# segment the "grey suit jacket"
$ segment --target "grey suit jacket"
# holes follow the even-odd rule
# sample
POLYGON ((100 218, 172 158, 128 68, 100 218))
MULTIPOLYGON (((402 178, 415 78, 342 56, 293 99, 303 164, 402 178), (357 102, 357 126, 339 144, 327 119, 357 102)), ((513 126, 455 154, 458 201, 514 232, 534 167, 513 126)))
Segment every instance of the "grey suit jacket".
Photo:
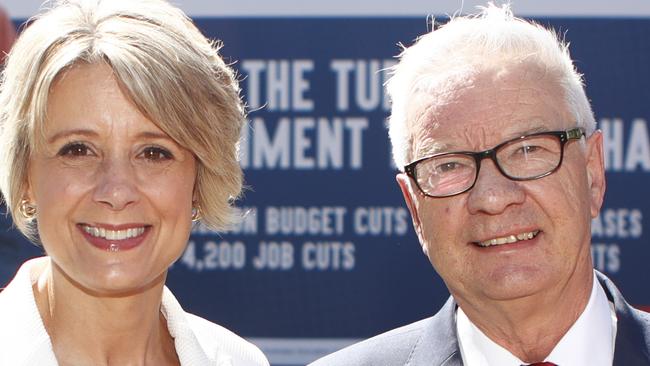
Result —
MULTIPOLYGON (((315 366, 418 366, 422 365, 433 366, 462 366, 463 363, 457 339, 455 319, 456 303, 451 297, 435 316, 392 330, 349 347, 318 360, 310 365, 315 366)), ((596 272, 597 278, 604 289, 610 301, 614 303, 617 317, 617 331, 613 366, 650 366, 650 314, 632 308, 624 299, 613 283, 603 274, 596 272)))

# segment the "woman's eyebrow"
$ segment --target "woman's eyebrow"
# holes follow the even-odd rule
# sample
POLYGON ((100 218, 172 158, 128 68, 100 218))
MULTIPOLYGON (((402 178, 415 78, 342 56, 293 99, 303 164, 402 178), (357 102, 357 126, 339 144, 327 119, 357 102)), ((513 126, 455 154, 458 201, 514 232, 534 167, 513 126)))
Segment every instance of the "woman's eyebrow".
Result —
POLYGON ((52 143, 57 141, 57 140, 71 136, 75 136, 77 135, 90 137, 94 137, 98 136, 98 133, 92 130, 86 129, 73 129, 67 130, 59 131, 49 138, 47 140, 48 143, 52 143))
POLYGON ((162 132, 154 131, 144 131, 139 133, 135 136, 138 138, 157 139, 163 139, 173 141, 173 139, 166 134, 162 132))
MULTIPOLYGON (((89 129, 73 129, 69 130, 63 130, 56 133, 47 139, 47 142, 50 143, 56 142, 57 140, 71 136, 77 136, 96 137, 100 135, 97 132, 89 129)), ((137 138, 154 139, 161 139, 173 141, 168 135, 162 132, 150 131, 143 131, 136 135, 137 138)))

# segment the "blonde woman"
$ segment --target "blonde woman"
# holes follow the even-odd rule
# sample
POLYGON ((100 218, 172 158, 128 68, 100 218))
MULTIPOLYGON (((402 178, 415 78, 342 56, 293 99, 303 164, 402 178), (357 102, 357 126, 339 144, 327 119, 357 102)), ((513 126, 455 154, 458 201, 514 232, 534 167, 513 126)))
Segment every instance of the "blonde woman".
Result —
POLYGON ((231 69, 224 64, 214 44, 208 41, 181 11, 160 0, 72 0, 53 3, 22 32, 8 58, 0 93, 0 186, 17 229, 42 245, 47 256, 26 262, 0 296, 0 365, 269 365, 263 354, 253 345, 224 328, 185 312, 164 284, 169 266, 183 253, 194 219, 217 230, 225 228, 231 219, 231 200, 241 192, 242 174, 236 159, 236 146, 244 119, 238 86, 231 69))

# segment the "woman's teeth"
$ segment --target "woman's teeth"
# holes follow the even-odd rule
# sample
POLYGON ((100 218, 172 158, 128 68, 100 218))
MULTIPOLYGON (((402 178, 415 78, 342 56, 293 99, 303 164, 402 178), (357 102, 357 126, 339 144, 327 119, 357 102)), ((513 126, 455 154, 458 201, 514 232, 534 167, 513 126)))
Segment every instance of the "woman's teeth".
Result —
POLYGON ((500 245, 505 244, 513 243, 519 241, 525 240, 529 240, 537 236, 539 230, 534 231, 522 233, 515 235, 511 235, 504 237, 495 238, 484 241, 478 242, 476 244, 482 247, 487 247, 500 245))
POLYGON ((123 240, 139 236, 143 234, 145 230, 145 227, 130 228, 123 230, 113 230, 85 225, 83 225, 83 230, 92 236, 102 238, 109 240, 123 240))

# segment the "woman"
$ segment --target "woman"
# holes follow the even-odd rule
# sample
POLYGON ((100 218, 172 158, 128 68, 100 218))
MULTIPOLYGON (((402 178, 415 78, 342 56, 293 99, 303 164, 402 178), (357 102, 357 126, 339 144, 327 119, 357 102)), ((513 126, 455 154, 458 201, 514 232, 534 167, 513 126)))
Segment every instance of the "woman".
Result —
POLYGON ((21 232, 42 244, 47 256, 26 262, 0 296, 0 365, 269 365, 258 348, 219 326, 185 312, 164 284, 168 268, 183 252, 194 220, 200 219, 215 230, 224 229, 230 221, 231 200, 240 193, 242 178, 236 155, 236 146, 244 119, 237 81, 217 53, 217 48, 205 39, 181 11, 160 0, 71 0, 55 3, 51 9, 36 17, 20 36, 8 58, 1 89, 0 184, 14 222, 21 232))

